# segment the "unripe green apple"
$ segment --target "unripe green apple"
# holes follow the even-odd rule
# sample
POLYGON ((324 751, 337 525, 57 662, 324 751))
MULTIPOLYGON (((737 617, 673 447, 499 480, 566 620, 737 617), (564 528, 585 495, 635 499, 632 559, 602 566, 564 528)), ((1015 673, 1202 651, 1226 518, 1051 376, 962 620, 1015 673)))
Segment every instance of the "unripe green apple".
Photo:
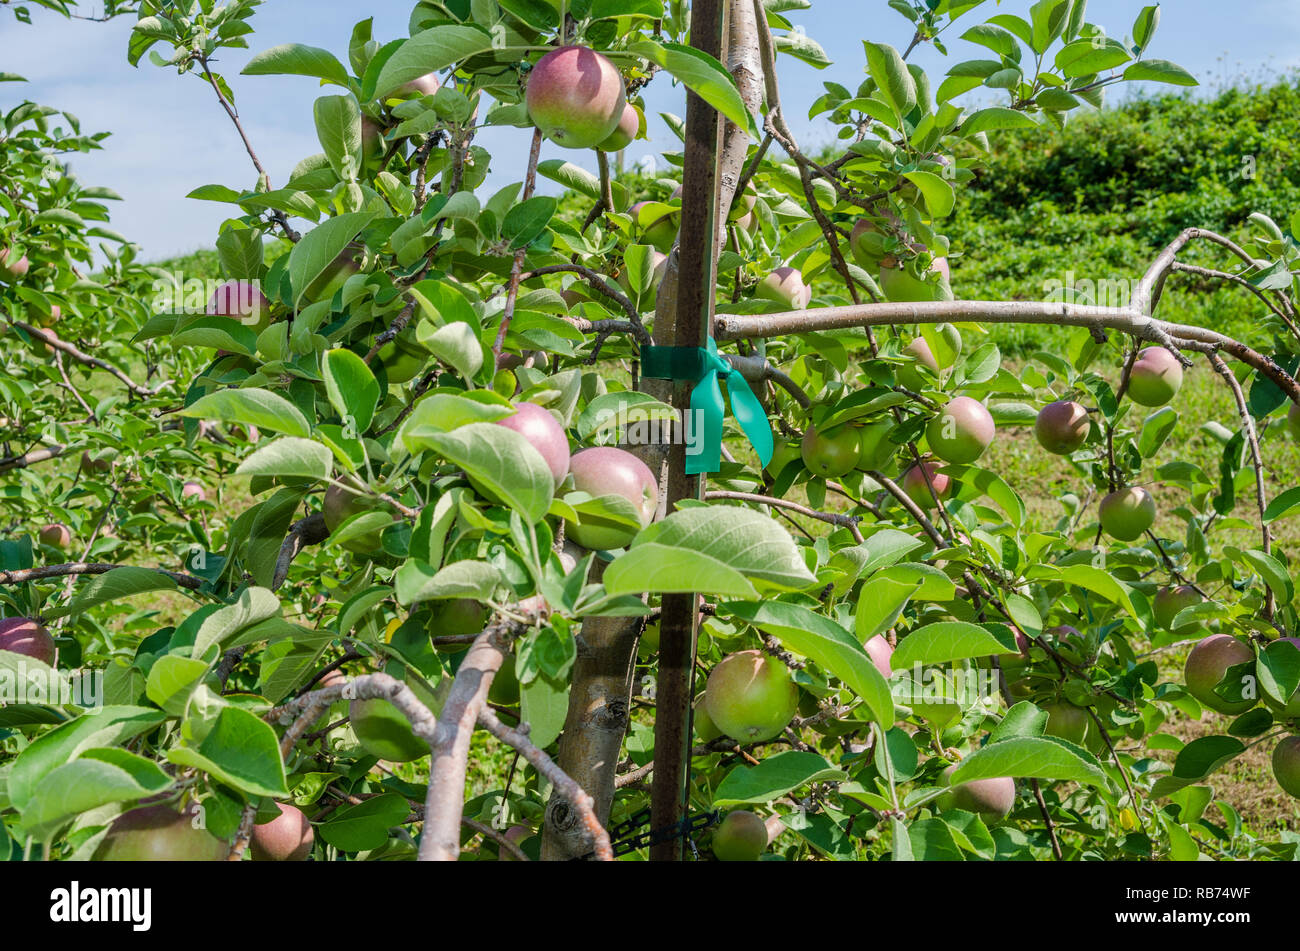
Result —
POLYGON ((913 391, 919 391, 933 383, 932 379, 923 377, 914 364, 923 364, 937 376, 940 372, 939 364, 927 342, 923 337, 917 337, 903 349, 902 354, 911 357, 915 363, 900 365, 894 372, 900 386, 913 391))
POLYGON ((0 651, 6 651, 30 657, 50 666, 55 665, 57 652, 55 643, 47 628, 37 620, 23 617, 0 618, 0 651))
POLYGON ((514 415, 498 420, 496 424, 520 434, 545 460, 557 487, 569 472, 570 456, 568 440, 564 429, 550 411, 534 403, 523 402, 516 404, 514 415))
POLYGON ((713 835, 711 848, 718 861, 758 861, 768 844, 767 827, 761 818, 749 811, 733 811, 726 816, 713 835))
POLYGON ((658 252, 667 255, 677 239, 678 227, 675 214, 666 214, 644 225, 641 221, 641 210, 650 204, 647 200, 633 204, 628 212, 632 219, 635 227, 639 229, 641 241, 651 246, 658 252))
POLYGON ((1087 734, 1090 718, 1086 710, 1064 701, 1040 704, 1040 709, 1049 714, 1045 730, 1046 735, 1054 736, 1082 746, 1087 734))
POLYGON ((7 247, 0 250, 0 278, 8 282, 17 282, 28 274, 30 267, 30 261, 25 255, 14 259, 13 249, 7 247))
POLYGON ((206 309, 207 315, 236 319, 255 334, 259 334, 271 324, 271 303, 257 284, 245 281, 228 281, 218 286, 209 299, 206 309))
POLYGON ((353 732, 363 749, 369 754, 383 760, 395 762, 409 762, 429 755, 430 749, 427 743, 415 735, 406 716, 388 701, 382 699, 356 700, 349 703, 349 718, 353 732))
MULTIPOLYGON (((337 483, 331 483, 324 494, 322 508, 325 524, 331 534, 349 519, 363 512, 376 508, 376 503, 371 497, 350 491, 337 483)), ((375 529, 362 535, 349 538, 341 547, 358 554, 372 554, 380 550, 382 546, 381 539, 382 529, 375 529)), ((394 515, 395 522, 399 518, 394 515)))
MULTIPOLYGON (((628 500, 638 513, 641 529, 649 525, 657 512, 659 493, 657 482, 646 464, 627 451, 613 447, 595 447, 580 451, 570 458, 570 468, 576 490, 593 496, 618 495, 628 500)), ((587 549, 610 550, 626 547, 637 534, 637 530, 613 526, 592 524, 582 525, 566 521, 566 536, 587 549)))
POLYGON ((1111 493, 1104 497, 1099 508, 1100 523, 1104 531, 1113 538, 1122 541, 1135 541, 1154 524, 1156 509, 1152 496, 1142 487, 1127 487, 1111 493))
POLYGON ((757 298, 773 301, 791 310, 801 310, 808 307, 811 297, 811 288, 805 284, 801 272, 795 268, 784 266, 773 270, 760 282, 756 289, 757 298))
POLYGON ((488 700, 495 704, 503 706, 512 706, 520 703, 520 685, 516 671, 516 661, 514 653, 504 654, 501 665, 493 678, 488 695, 488 700))
MULTIPOLYGON (((957 809, 977 814, 987 822, 999 821, 1007 816, 1014 807, 1016 794, 1014 778, 1001 777, 969 781, 952 787, 938 800, 942 810, 957 809)), ((952 764, 944 770, 941 781, 943 785, 950 785, 951 775, 959 764, 952 764)))
POLYGON ((432 355, 416 341, 413 333, 407 332, 399 335, 381 348, 378 355, 384 366, 389 385, 400 385, 408 382, 420 374, 428 364, 432 355))
POLYGON ((1214 689, 1224 678, 1229 668, 1254 661, 1255 655, 1250 647, 1236 638, 1226 634, 1213 634, 1197 643, 1187 657, 1184 669, 1184 679, 1189 693, 1205 706, 1224 714, 1234 715, 1246 712, 1256 705, 1256 700, 1228 701, 1216 694, 1214 689))
POLYGON ((803 437, 801 445, 801 455, 806 467, 815 475, 827 478, 836 478, 853 470, 857 464, 861 451, 860 441, 857 429, 849 426, 837 426, 825 434, 820 434, 815 426, 810 426, 803 437))
POLYGON ((894 423, 886 418, 865 424, 858 429, 859 441, 859 453, 856 468, 865 471, 883 470, 890 465, 898 447, 887 438, 894 428, 894 423))
POLYGON ((786 466, 797 459, 801 459, 801 451, 800 444, 780 437, 776 437, 772 458, 763 471, 773 478, 779 476, 786 466))
POLYGON ((1038 413, 1035 423, 1035 435, 1040 445, 1048 452, 1059 455, 1068 455, 1078 449, 1087 439, 1091 426, 1086 409, 1077 402, 1063 400, 1048 404, 1038 413))
POLYGON ((1183 377, 1182 366, 1171 352, 1162 347, 1150 347, 1141 351, 1131 370, 1128 391, 1128 395, 1134 402, 1147 407, 1160 407, 1170 402, 1180 389, 1183 377))
POLYGON ((924 277, 919 277, 894 255, 886 255, 881 264, 879 272, 879 283, 888 300, 895 302, 927 302, 947 299, 951 297, 949 285, 949 269, 945 258, 938 258, 933 261, 930 269, 924 277))
POLYGON ((364 246, 355 242, 350 244, 315 278, 309 283, 304 293, 305 299, 309 302, 329 300, 343 287, 349 277, 359 272, 364 252, 364 246))
POLYGON ((224 861, 229 851, 229 845, 202 828, 194 828, 195 809, 191 805, 183 815, 169 805, 157 804, 134 809, 121 815, 112 823, 93 856, 94 861, 224 861))
POLYGON ((709 716, 705 700, 705 694, 701 693, 693 703, 693 730, 701 743, 708 743, 722 736, 722 732, 709 716))
MULTIPOLYGON (((486 626, 489 616, 489 608, 470 598, 446 598, 433 601, 428 629, 432 637, 455 635, 480 634, 486 626)), ((459 649, 466 649, 469 645, 463 645, 459 649)))
POLYGON ((757 194, 751 181, 746 187, 741 195, 734 196, 728 215, 728 221, 735 222, 752 213, 757 201, 757 194))
POLYGON ((613 132, 596 147, 602 151, 607 152, 615 152, 620 151, 628 147, 636 137, 640 128, 640 117, 636 108, 630 103, 626 103, 620 118, 613 132))
POLYGON ((940 501, 945 500, 951 495, 952 485, 950 477, 938 471, 932 463, 924 463, 910 467, 903 477, 901 488, 924 511, 935 507, 934 495, 938 495, 940 501), (926 479, 927 474, 929 478, 929 486, 926 479), (933 495, 929 488, 933 486, 933 495))
POLYGON ((542 57, 529 73, 525 100, 528 117, 551 140, 565 148, 593 148, 605 141, 618 126, 626 104, 624 83, 617 67, 606 57, 586 47, 566 46, 551 51, 542 57))
POLYGON ((758 650, 746 650, 728 655, 713 668, 706 682, 705 704, 711 719, 723 733, 740 743, 753 743, 771 739, 779 735, 794 716, 798 703, 798 690, 784 664, 758 650))
POLYGON ((311 854, 314 841, 314 831, 306 815, 294 805, 276 802, 280 815, 266 823, 254 826, 250 838, 250 856, 255 861, 305 861, 311 854))
POLYGON ((1178 636, 1188 636, 1197 629, 1197 621, 1188 622, 1175 629, 1172 626, 1176 617, 1182 610, 1200 603, 1204 600, 1194 587, 1185 584, 1173 587, 1161 587, 1153 599, 1153 613, 1157 626, 1178 636))
POLYGON ((1291 796, 1300 798, 1300 737, 1290 736, 1280 741, 1275 748, 1272 757, 1272 767, 1274 776, 1280 787, 1291 796))
POLYGON ((69 528, 61 523, 54 523, 43 526, 38 533, 38 537, 40 544, 63 550, 67 548, 71 540, 71 534, 69 528))
POLYGON ((996 428, 991 415, 986 407, 978 401, 964 396, 959 396, 950 401, 927 426, 927 438, 934 453, 947 462, 958 464, 974 463, 984 452, 994 439, 996 428))

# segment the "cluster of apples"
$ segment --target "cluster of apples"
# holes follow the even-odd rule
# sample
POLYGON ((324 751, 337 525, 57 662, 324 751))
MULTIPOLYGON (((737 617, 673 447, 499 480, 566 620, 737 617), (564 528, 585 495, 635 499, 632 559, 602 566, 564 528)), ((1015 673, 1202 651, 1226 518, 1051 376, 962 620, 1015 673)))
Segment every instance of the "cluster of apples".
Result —
POLYGON ((849 247, 853 258, 860 267, 878 277, 879 286, 888 300, 895 302, 923 302, 952 299, 950 269, 946 256, 933 254, 926 270, 922 271, 909 264, 910 259, 931 251, 928 246, 903 234, 901 220, 890 211, 880 218, 859 218, 849 236, 849 247))

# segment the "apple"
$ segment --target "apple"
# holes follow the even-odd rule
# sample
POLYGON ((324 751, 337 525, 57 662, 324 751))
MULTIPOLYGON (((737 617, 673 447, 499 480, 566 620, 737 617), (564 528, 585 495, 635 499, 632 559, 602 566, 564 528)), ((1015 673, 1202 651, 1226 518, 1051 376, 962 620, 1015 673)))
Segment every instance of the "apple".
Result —
POLYGON ((811 288, 805 284, 801 272, 795 268, 784 266, 772 271, 760 282, 756 290, 756 296, 761 299, 773 301, 791 310, 801 310, 808 307, 811 297, 811 288))
POLYGON ((488 694, 488 701, 501 706, 512 706, 520 703, 520 684, 516 671, 516 659, 513 653, 504 654, 500 668, 494 676, 488 694))
POLYGON ((202 485, 194 481, 186 481, 182 487, 181 496, 183 500, 194 499, 201 502, 206 500, 206 493, 202 485))
MULTIPOLYGON (((855 223, 849 237, 850 251, 856 263, 869 272, 876 272, 886 254, 886 246, 890 235, 881 224, 869 218, 860 218, 855 223)), ((884 219, 888 227, 897 228, 902 222, 891 212, 887 212, 884 219)))
POLYGON ((677 238, 678 227, 675 214, 666 214, 643 226, 640 217, 641 210, 649 204, 647 200, 633 204, 628 212, 632 219, 635 227, 639 229, 643 242, 651 246, 658 252, 665 255, 670 252, 677 238))
POLYGON ((866 652, 881 675, 887 679, 891 677, 893 673, 891 665, 891 660, 894 649, 883 635, 877 634, 867 640, 863 646, 866 652))
POLYGON ((624 149, 631 144, 636 137, 640 129, 640 117, 636 107, 629 103, 625 103, 621 116, 613 132, 596 147, 600 150, 606 152, 616 152, 624 149))
POLYGON ((711 719, 723 733, 740 743, 753 743, 771 739, 779 735, 794 716, 798 705, 798 690, 784 664, 758 650, 747 650, 728 655, 713 668, 706 681, 705 704, 711 719))
POLYGON ((1101 526, 1108 535, 1120 541, 1134 541, 1154 524, 1156 510, 1153 498, 1145 489, 1138 487, 1127 487, 1108 494, 1100 503, 1099 512, 1101 526))
POLYGON ((941 501, 947 499, 951 495, 952 485, 950 477, 937 471, 935 466, 929 462, 909 468, 903 478, 901 486, 906 494, 920 507, 924 510, 932 509, 935 504, 933 495, 927 482, 926 476, 941 501))
POLYGON ((606 140, 618 128, 626 104, 624 84, 619 70, 609 59, 587 47, 565 46, 546 53, 528 74, 525 102, 529 118, 552 141, 565 148, 593 148, 606 140))
POLYGON ((2 248, 0 252, 0 278, 8 282, 17 282, 28 274, 30 267, 30 261, 25 255, 16 259, 13 258, 13 248, 2 248))
POLYGON ((29 313, 33 323, 46 328, 51 328, 61 319, 62 315, 61 306, 52 303, 48 314, 33 308, 29 313))
POLYGON ((1293 403, 1288 410, 1287 419, 1287 426, 1293 438, 1300 442, 1300 404, 1293 403))
POLYGON ((994 439, 996 428, 991 415, 983 403, 968 397, 960 396, 951 400, 927 426, 927 438, 934 453, 945 461, 956 464, 967 464, 975 462, 984 452, 994 439))
POLYGON ((909 390, 918 391, 934 383, 932 379, 923 376, 916 368, 915 364, 923 364, 937 376, 940 372, 940 367, 927 341, 922 337, 917 337, 902 350, 903 355, 910 356, 915 363, 901 365, 896 369, 895 374, 899 384, 909 390))
POLYGON ((919 277, 906 267, 903 261, 892 255, 886 255, 882 260, 879 272, 879 284, 887 299, 894 302, 926 302, 947 299, 952 295, 948 288, 949 271, 946 259, 941 257, 934 260, 925 278, 919 277), (929 275, 937 275, 938 280, 929 279, 929 275))
POLYGON ((71 540, 71 533, 68 527, 61 523, 53 523, 43 526, 38 533, 38 537, 40 544, 62 550, 67 548, 71 540))
POLYGON ((736 222, 753 212, 757 202, 757 194, 751 181, 746 187, 741 195, 733 197, 728 216, 729 222, 736 222))
POLYGON ((30 657, 52 667, 56 661, 56 646, 46 627, 37 620, 23 617, 0 618, 0 650, 30 657))
MULTIPOLYGON (((956 809, 975 813, 987 822, 1000 820, 1006 817, 1014 807, 1016 794, 1014 779, 1005 777, 969 781, 952 787, 938 801, 943 810, 956 809)), ((941 782, 945 785, 950 785, 951 775, 959 764, 954 764, 944 769, 941 782)))
POLYGON ((1183 377, 1182 366, 1171 352, 1161 347, 1149 347, 1141 351, 1131 370, 1128 391, 1128 395, 1134 402, 1147 407, 1160 407, 1170 402, 1180 389, 1183 377))
POLYGON ((228 281, 218 286, 209 299, 206 309, 207 315, 237 319, 255 333, 259 333, 270 324, 271 303, 257 284, 244 281, 228 281))
POLYGON ((693 729, 701 743, 708 743, 722 736, 722 732, 714 722, 708 713, 706 702, 706 694, 702 692, 696 698, 693 705, 693 729))
POLYGON ((1204 705, 1221 713, 1232 715, 1243 713, 1257 705, 1255 700, 1228 701, 1214 693, 1214 687, 1222 681, 1230 667, 1253 662, 1256 656, 1249 646, 1236 638, 1226 634, 1212 634, 1197 643, 1188 655, 1184 669, 1184 679, 1189 693, 1204 705))
MULTIPOLYGON (((576 490, 593 496, 618 495, 631 503, 637 514, 642 529, 651 523, 658 508, 659 490, 655 478, 646 464, 629 452, 613 447, 594 447, 577 452, 569 460, 576 490)), ((566 522, 566 536, 587 549, 610 550, 626 547, 638 532, 621 526, 585 525, 566 522)))
POLYGON ((1040 709, 1049 714, 1045 730, 1046 735, 1058 737, 1078 745, 1084 744, 1090 720, 1086 709, 1061 701, 1052 703, 1040 704, 1040 709))
POLYGON ((1048 452, 1059 455, 1069 455, 1078 449, 1087 439, 1091 426, 1086 409, 1075 401, 1061 400, 1050 403, 1041 409, 1035 421, 1035 435, 1040 445, 1048 452))
POLYGON ((415 340, 413 333, 401 333, 381 348, 378 355, 384 366, 389 385, 400 385, 408 382, 420 374, 426 367, 430 359, 430 353, 415 340))
POLYGON ((1272 757, 1272 767, 1274 776, 1280 787, 1291 796, 1300 798, 1300 737, 1290 736, 1280 741, 1274 750, 1272 757))
MULTIPOLYGON (((533 835, 533 831, 530 827, 523 825, 513 825, 503 833, 503 837, 517 846, 533 835)), ((500 848, 499 853, 499 861, 519 861, 508 849, 500 848)))
POLYGON ((406 716, 388 701, 383 699, 353 699, 349 705, 349 718, 353 732, 361 746, 367 753, 383 760, 395 762, 409 762, 429 755, 430 749, 427 743, 415 735, 406 716))
POLYGON ((409 81, 396 89, 389 97, 409 98, 426 95, 434 95, 440 88, 440 81, 435 71, 409 81))
POLYGON ((749 811, 733 811, 726 816, 712 836, 711 848, 718 861, 757 861, 767 847, 769 841, 766 825, 760 817, 749 811))
POLYGON ((866 424, 858 429, 859 453, 855 468, 865 471, 875 471, 884 469, 890 464, 898 447, 887 438, 894 428, 893 420, 882 419, 866 424))
MULTIPOLYGON (((428 626, 431 636, 464 635, 481 633, 487 625, 489 611, 487 607, 470 598, 449 598, 432 601, 431 617, 428 626)), ((459 649, 464 649, 469 645, 465 645, 459 649)))
POLYGON ((1186 608, 1200 603, 1204 600, 1194 587, 1186 584, 1174 587, 1163 587, 1158 590, 1153 600, 1153 613, 1157 626, 1178 636, 1187 636, 1196 630, 1197 622, 1186 623, 1175 629, 1172 626, 1177 615, 1186 608))
POLYGON ((861 452, 860 438, 857 430, 849 426, 839 426, 821 435, 815 426, 810 426, 803 437, 801 444, 801 455, 805 465, 814 475, 829 478, 842 476, 854 469, 858 462, 861 452))
MULTIPOLYGON (((376 508, 376 503, 371 497, 350 491, 338 483, 331 483, 324 493, 322 510, 327 529, 332 534, 347 520, 361 513, 376 508)), ((381 549, 382 528, 378 528, 362 535, 350 538, 342 544, 344 548, 357 554, 371 554, 381 549)), ((394 515, 394 522, 399 518, 394 515)))
POLYGON ((763 472, 774 478, 780 475, 785 467, 797 459, 801 459, 801 445, 778 436, 774 438, 774 449, 772 457, 763 472))
POLYGON ((564 429, 551 412, 534 403, 522 402, 516 405, 514 414, 495 422, 501 426, 520 434, 545 459, 557 486, 563 481, 569 470, 570 457, 568 440, 564 429))
POLYGON ((314 841, 314 831, 305 814, 296 806, 275 802, 280 814, 269 822, 254 826, 250 838, 250 856, 255 861, 305 861, 311 854, 314 841))
POLYGON ((94 861, 224 861, 228 855, 229 845, 203 828, 196 828, 194 822, 196 810, 192 805, 182 814, 166 803, 137 808, 121 815, 113 821, 93 856, 94 861))

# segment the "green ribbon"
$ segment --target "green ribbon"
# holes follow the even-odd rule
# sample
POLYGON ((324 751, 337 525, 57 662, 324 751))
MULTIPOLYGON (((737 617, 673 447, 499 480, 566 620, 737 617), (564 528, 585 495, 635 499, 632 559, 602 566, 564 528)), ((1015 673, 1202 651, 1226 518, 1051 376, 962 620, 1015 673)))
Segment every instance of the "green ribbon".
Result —
POLYGON ((693 419, 702 421, 698 432, 692 431, 697 444, 687 449, 686 474, 714 473, 721 469, 721 451, 726 404, 721 391, 721 381, 726 379, 733 415, 756 452, 762 465, 766 467, 774 453, 774 442, 770 425, 763 407, 740 372, 719 356, 715 340, 709 337, 706 348, 646 347, 642 349, 643 375, 650 377, 696 382, 689 401, 693 419))

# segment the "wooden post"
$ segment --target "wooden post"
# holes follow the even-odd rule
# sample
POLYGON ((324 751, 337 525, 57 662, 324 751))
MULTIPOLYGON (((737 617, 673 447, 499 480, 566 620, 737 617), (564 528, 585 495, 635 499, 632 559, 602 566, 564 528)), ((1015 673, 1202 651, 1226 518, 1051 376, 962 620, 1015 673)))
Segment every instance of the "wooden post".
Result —
MULTIPOLYGON (((711 331, 714 312, 718 201, 718 168, 722 125, 720 113, 689 91, 687 101, 681 225, 678 250, 677 295, 673 343, 685 347, 703 347, 711 331)), ((660 625, 659 666, 656 688, 655 767, 651 799, 652 829, 663 829, 680 822, 686 815, 694 660, 699 616, 697 594, 664 594, 660 625)), ((691 46, 722 60, 726 0, 695 0, 691 9, 691 46)), ((701 498, 703 478, 685 474, 686 446, 678 439, 669 449, 666 496, 669 513, 681 499, 701 498)), ((650 847, 652 861, 679 861, 683 854, 683 839, 677 837, 650 847)), ((673 387, 672 404, 687 421, 692 384, 677 381, 673 387)))

